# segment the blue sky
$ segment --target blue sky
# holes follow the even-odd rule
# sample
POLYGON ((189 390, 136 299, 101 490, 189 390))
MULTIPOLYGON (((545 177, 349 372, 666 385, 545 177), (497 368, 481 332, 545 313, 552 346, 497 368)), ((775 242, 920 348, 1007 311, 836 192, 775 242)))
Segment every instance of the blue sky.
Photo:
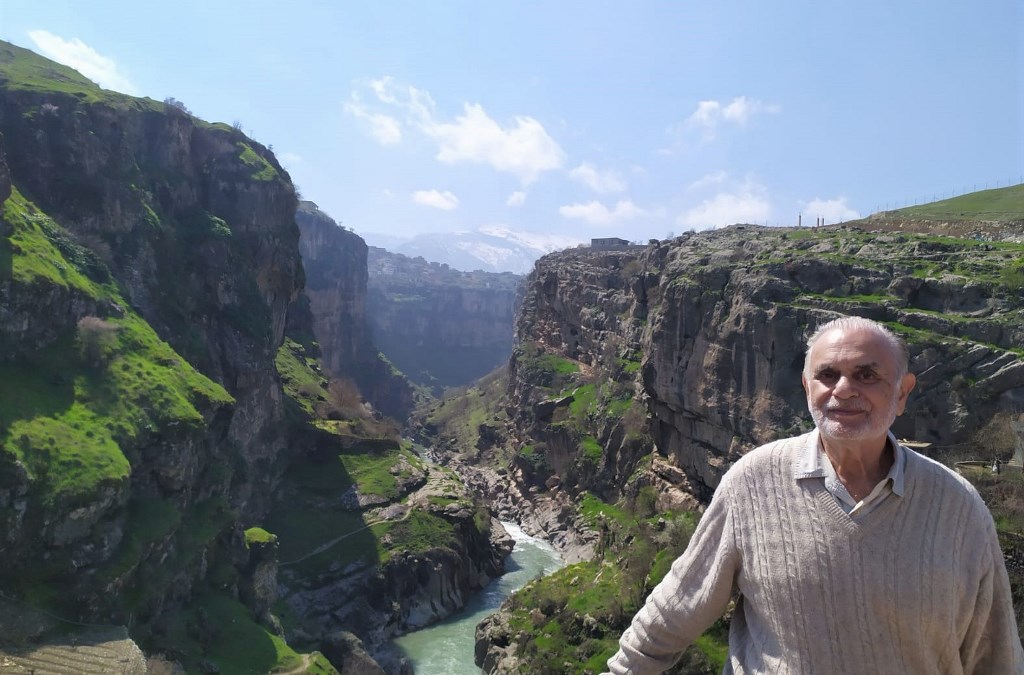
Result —
POLYGON ((498 227, 556 237, 616 236, 638 241, 738 222, 788 225, 851 219, 883 209, 1021 181, 1024 170, 1024 11, 1019 0, 886 0, 607 2, 336 2, 308 0, 262 2, 0 0, 0 37, 75 67, 107 88, 156 99, 176 97, 203 119, 233 123, 272 148, 306 197, 355 232, 405 235, 498 227))

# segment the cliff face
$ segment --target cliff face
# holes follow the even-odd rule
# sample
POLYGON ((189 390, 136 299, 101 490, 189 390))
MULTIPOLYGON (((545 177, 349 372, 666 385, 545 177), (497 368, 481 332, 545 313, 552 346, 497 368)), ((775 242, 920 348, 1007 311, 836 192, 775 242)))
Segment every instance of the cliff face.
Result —
POLYGON ((352 377, 375 407, 386 414, 402 419, 409 413, 413 404, 412 390, 407 381, 381 359, 371 334, 367 316, 367 246, 359 236, 340 227, 311 202, 303 202, 295 217, 301 232, 300 249, 306 274, 306 290, 314 320, 314 329, 321 348, 325 366, 335 375, 352 377))
POLYGON ((282 444, 282 395, 273 359, 284 333, 287 307, 302 285, 293 187, 268 150, 226 125, 209 125, 173 107, 105 92, 72 71, 0 42, 0 197, 3 201, 0 249, 0 511, 4 588, 65 588, 60 609, 78 616, 144 622, 156 616, 169 598, 185 598, 215 560, 213 542, 240 548, 239 528, 265 513, 282 444))
MULTIPOLYGON (((698 496, 707 499, 725 468, 744 451, 774 438, 799 432, 811 426, 800 384, 804 339, 816 325, 841 314, 857 314, 883 321, 908 338, 918 384, 905 415, 897 420, 894 431, 902 437, 934 444, 936 451, 966 443, 997 414, 1012 414, 1024 405, 1024 333, 1018 274, 1003 270, 1020 256, 1020 245, 905 234, 873 234, 853 229, 787 230, 740 227, 683 237, 633 252, 568 251, 542 258, 527 283, 523 306, 516 323, 520 342, 532 341, 542 350, 579 362, 581 368, 607 368, 631 353, 641 358, 634 380, 651 420, 650 433, 657 450, 688 475, 698 496)), ((535 379, 536 369, 523 374, 521 348, 512 362, 509 397, 531 413, 519 423, 550 434, 554 425, 544 418, 559 401, 538 407, 537 400, 551 400, 535 379)), ((619 462, 615 449, 621 445, 604 438, 603 475, 620 484, 635 467, 619 462)))
POLYGON ((369 257, 369 290, 367 312, 376 341, 392 363, 414 381, 439 393, 445 387, 462 386, 483 376, 506 361, 511 351, 515 294, 521 277, 510 273, 461 272, 444 265, 402 255, 371 247, 369 257))

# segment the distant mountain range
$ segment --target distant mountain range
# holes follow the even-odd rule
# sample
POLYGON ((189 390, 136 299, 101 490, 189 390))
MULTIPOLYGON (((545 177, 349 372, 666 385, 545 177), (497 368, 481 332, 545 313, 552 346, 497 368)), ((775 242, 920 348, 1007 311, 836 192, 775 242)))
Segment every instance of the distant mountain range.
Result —
POLYGON ((561 235, 539 234, 512 230, 497 226, 487 226, 477 230, 445 233, 426 233, 407 238, 371 233, 361 234, 368 245, 382 248, 411 257, 421 257, 428 261, 444 263, 455 269, 463 271, 510 272, 521 274, 530 273, 537 258, 553 251, 573 247, 585 242, 580 239, 561 235))

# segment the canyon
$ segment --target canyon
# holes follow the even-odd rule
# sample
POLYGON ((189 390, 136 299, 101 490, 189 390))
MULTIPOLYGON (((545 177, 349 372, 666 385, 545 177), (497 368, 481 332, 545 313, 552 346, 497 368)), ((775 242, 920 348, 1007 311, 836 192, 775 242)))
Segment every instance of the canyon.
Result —
MULTIPOLYGON (((127 654, 134 672, 410 672, 390 639, 457 613, 474 593, 502 574, 511 542, 499 521, 513 522, 553 543, 568 565, 527 585, 477 628, 475 658, 487 672, 599 672, 629 617, 680 549, 726 469, 753 446, 812 427, 799 384, 804 339, 816 325, 850 313, 880 320, 907 339, 919 386, 893 431, 944 463, 1007 461, 1014 450, 1013 424, 1024 408, 1024 221, 948 216, 892 213, 842 226, 795 228, 731 227, 613 249, 579 247, 545 255, 527 276, 470 272, 373 249, 309 201, 302 201, 272 151, 232 126, 205 122, 174 105, 104 91, 71 70, 0 41, 0 555, 0 662, 28 670, 45 658, 71 659, 83 639, 112 663, 127 654)), ((1012 474, 970 473, 995 513, 1006 557, 1019 561, 1024 499, 1012 474)), ((674 672, 719 672, 724 622, 688 653, 674 672)), ((1024 592, 1019 566, 1011 566, 1015 594, 1024 592)), ((1018 198, 1019 186, 998 192, 999 199, 1018 198)))

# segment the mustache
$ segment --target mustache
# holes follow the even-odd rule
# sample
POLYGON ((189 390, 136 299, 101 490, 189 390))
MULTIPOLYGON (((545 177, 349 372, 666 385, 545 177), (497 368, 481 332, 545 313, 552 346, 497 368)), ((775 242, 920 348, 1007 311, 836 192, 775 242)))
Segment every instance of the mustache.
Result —
POLYGON ((823 409, 827 412, 839 411, 852 412, 868 411, 869 407, 863 404, 845 404, 843 405, 826 405, 823 409))

